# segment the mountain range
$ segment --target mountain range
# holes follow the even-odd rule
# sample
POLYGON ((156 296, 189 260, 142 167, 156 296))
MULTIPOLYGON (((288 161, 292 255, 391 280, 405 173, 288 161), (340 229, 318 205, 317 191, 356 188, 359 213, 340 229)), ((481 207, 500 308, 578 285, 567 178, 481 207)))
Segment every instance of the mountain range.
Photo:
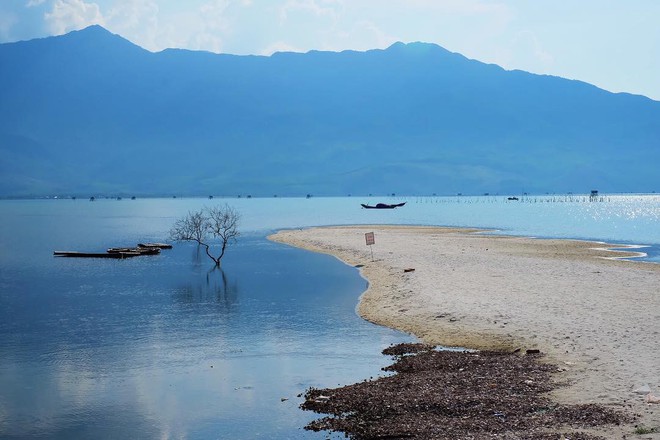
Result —
POLYGON ((0 45, 0 196, 91 195, 245 195, 264 196, 398 194, 499 194, 586 192, 650 192, 660 189, 660 102, 642 96, 606 91, 584 82, 505 69, 476 61, 429 43, 397 43, 384 50, 330 52, 276 53, 271 56, 242 56, 173 49, 152 53, 101 27, 93 26, 59 36, 0 45))

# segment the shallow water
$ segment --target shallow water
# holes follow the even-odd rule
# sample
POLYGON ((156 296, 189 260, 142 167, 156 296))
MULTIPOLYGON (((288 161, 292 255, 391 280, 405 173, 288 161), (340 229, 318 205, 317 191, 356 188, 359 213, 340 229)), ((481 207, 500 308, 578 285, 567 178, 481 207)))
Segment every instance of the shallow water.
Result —
POLYGON ((162 438, 324 438, 323 434, 308 433, 300 428, 315 415, 298 410, 299 394, 309 387, 323 387, 354 382, 376 375, 388 360, 379 354, 388 344, 408 340, 408 336, 367 323, 355 315, 356 300, 367 284, 356 271, 331 257, 302 251, 267 241, 265 236, 275 229, 316 225, 390 223, 490 227, 509 234, 590 239, 649 245, 649 258, 658 260, 660 196, 614 196, 603 202, 538 198, 513 203, 497 197, 447 198, 406 198, 406 207, 394 210, 363 210, 358 204, 402 199, 193 199, 0 201, 0 438, 162 438), (208 259, 191 244, 180 244, 158 256, 118 260, 53 258, 53 250, 103 251, 106 247, 131 245, 143 241, 164 241, 175 219, 198 207, 229 203, 242 213, 242 236, 223 261, 223 271, 213 270, 208 259))
POLYGON ((355 270, 328 256, 309 253, 266 241, 264 233, 247 232, 225 257, 222 271, 212 269, 206 256, 198 254, 196 246, 184 243, 158 255, 122 260, 53 258, 53 249, 102 250, 106 247, 164 237, 162 230, 150 227, 159 220, 125 212, 107 211, 103 202, 73 215, 35 201, 10 215, 3 209, 3 231, 14 230, 14 234, 2 234, 2 269, 0 279, 0 438, 190 438, 320 438, 301 429, 314 415, 300 411, 298 394, 312 386, 328 386, 356 381, 379 373, 387 360, 378 353, 389 344, 410 339, 405 335, 367 323, 354 314, 357 299, 367 284, 355 270))

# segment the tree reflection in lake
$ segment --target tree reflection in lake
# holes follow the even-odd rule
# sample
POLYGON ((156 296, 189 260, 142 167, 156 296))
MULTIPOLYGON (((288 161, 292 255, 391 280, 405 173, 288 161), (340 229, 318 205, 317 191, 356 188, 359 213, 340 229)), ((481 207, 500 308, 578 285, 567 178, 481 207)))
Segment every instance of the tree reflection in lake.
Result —
POLYGON ((190 304, 214 303, 222 306, 223 309, 229 310, 238 302, 238 283, 236 280, 230 281, 223 268, 213 267, 212 269, 203 274, 195 274, 193 279, 191 279, 189 284, 179 287, 173 296, 177 303, 190 304))

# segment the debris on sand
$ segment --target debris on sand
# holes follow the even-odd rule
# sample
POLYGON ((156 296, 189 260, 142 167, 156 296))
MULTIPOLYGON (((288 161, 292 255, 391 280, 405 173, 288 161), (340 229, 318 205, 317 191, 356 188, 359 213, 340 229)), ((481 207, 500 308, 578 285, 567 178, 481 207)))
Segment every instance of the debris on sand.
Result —
POLYGON ((317 431, 338 431, 353 439, 409 438, 414 439, 476 439, 487 438, 554 439, 568 437, 572 439, 593 440, 600 438, 591 434, 565 431, 585 429, 610 424, 616 425, 632 421, 631 415, 599 405, 559 405, 547 398, 547 392, 554 388, 551 377, 558 367, 540 361, 540 356, 523 356, 513 353, 493 352, 437 351, 434 347, 422 344, 402 344, 387 348, 384 353, 395 357, 394 364, 383 369, 396 374, 334 389, 308 389, 301 408, 329 415, 308 424, 305 429, 317 431))

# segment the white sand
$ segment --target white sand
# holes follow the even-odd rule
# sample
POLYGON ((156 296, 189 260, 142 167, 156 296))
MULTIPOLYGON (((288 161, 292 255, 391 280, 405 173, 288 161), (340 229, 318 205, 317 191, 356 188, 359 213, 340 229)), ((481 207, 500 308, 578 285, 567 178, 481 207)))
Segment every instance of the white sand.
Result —
MULTIPOLYGON (((632 391, 648 383, 652 395, 660 396, 660 264, 612 260, 608 257, 619 256, 600 243, 564 240, 545 240, 485 235, 476 231, 426 227, 360 226, 283 231, 271 236, 272 240, 315 251, 334 255, 349 265, 364 265, 360 270, 370 285, 361 298, 358 311, 366 320, 411 333, 428 343, 483 349, 539 349, 563 370, 557 380, 571 384, 553 392, 553 398, 564 403, 596 403, 620 406, 642 415, 637 424, 660 429, 660 404, 647 404, 643 395, 632 391), (374 262, 365 240, 365 232, 375 232, 374 262)), ((631 426, 597 431, 608 438, 660 438, 660 434, 633 436, 631 426)))

